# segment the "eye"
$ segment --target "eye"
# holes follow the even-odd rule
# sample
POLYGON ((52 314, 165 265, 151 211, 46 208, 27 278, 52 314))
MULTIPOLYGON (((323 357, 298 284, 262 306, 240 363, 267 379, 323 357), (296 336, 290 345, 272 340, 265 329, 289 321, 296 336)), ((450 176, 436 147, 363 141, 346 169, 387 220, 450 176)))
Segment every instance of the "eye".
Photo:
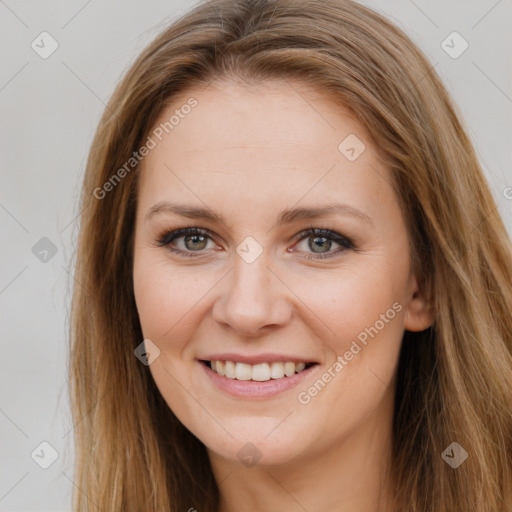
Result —
MULTIPOLYGON (((293 238, 299 242, 292 249, 288 249, 289 252, 295 252, 295 248, 299 248, 300 252, 304 252, 304 257, 312 260, 333 257, 355 247, 351 240, 329 229, 312 228, 298 234, 293 238)), ((189 257, 195 257, 204 255, 207 249, 212 249, 217 246, 209 232, 205 229, 196 227, 188 227, 169 231, 168 229, 158 237, 157 244, 180 256, 189 257), (208 248, 208 242, 212 243, 208 248)))
POLYGON ((208 248, 208 240, 215 246, 215 245, 207 230, 194 227, 189 227, 171 231, 167 231, 160 236, 157 242, 159 246, 164 246, 169 250, 184 256, 188 256, 192 257, 196 256, 200 256, 204 249, 208 248))
POLYGON ((295 247, 299 247, 301 251, 308 253, 304 256, 308 259, 320 259, 332 257, 347 250, 356 248, 351 240, 329 229, 311 228, 303 232, 295 237, 300 241, 295 247), (334 251, 333 245, 339 246, 334 251), (300 247, 302 243, 302 248, 300 247))

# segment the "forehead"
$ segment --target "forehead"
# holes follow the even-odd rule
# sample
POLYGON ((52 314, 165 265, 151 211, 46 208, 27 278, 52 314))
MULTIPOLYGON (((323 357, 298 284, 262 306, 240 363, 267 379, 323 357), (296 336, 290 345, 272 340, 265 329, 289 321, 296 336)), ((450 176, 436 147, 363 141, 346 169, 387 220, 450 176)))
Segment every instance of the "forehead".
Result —
POLYGON ((252 204, 265 204, 265 200, 278 197, 284 202, 295 202, 306 193, 311 200, 318 196, 336 199, 342 191, 347 196, 366 188, 369 194, 376 194, 390 180, 387 171, 379 163, 375 149, 363 125, 346 109, 330 100, 320 91, 291 80, 274 80, 251 84, 229 81, 214 82, 207 86, 188 90, 173 99, 172 104, 161 113, 152 132, 160 128, 160 139, 153 135, 156 145, 143 160, 140 187, 141 199, 162 200, 170 194, 202 195, 216 202, 229 198, 230 192, 236 189, 238 195, 246 193, 252 204))
POLYGON ((163 111, 155 124, 165 128, 165 123, 172 119, 174 125, 163 136, 178 150, 197 151, 236 150, 257 148, 258 152, 280 148, 286 150, 292 144, 294 153, 309 152, 318 148, 329 149, 331 154, 337 155, 340 138, 352 133, 363 139, 370 139, 364 127, 345 107, 328 99, 326 93, 312 88, 300 82, 287 80, 248 83, 233 81, 216 81, 204 87, 191 89, 174 98, 170 106, 163 111), (191 109, 186 106, 194 99, 197 105, 191 109))

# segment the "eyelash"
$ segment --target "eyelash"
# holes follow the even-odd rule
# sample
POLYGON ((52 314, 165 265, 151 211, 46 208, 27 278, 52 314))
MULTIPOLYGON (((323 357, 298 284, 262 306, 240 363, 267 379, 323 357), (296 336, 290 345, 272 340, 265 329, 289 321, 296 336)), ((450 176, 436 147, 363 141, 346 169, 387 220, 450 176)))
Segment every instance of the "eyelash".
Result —
MULTIPOLYGON (((337 250, 326 253, 306 253, 305 259, 314 260, 329 258, 333 257, 348 250, 355 250, 355 245, 350 239, 337 233, 331 229, 319 228, 315 228, 312 226, 307 230, 303 231, 293 237, 297 243, 308 238, 320 236, 341 245, 337 250)), ((203 251, 186 251, 172 247, 171 243, 177 239, 187 235, 198 235, 208 237, 211 241, 213 239, 208 230, 196 227, 188 227, 175 230, 166 230, 158 237, 157 246, 166 247, 169 251, 184 257, 200 257, 203 251)))

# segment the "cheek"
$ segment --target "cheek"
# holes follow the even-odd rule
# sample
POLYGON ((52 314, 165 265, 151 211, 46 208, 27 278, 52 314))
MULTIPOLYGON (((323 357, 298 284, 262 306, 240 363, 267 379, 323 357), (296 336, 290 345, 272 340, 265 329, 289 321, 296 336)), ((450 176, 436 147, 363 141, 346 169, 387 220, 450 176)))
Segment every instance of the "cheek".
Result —
MULTIPOLYGON (((315 401, 314 407, 317 412, 321 410, 329 417, 337 411, 344 416, 347 410, 353 410, 355 422, 362 415, 370 414, 371 410, 377 406, 394 376, 403 334, 403 317, 405 309, 400 291, 405 285, 405 276, 398 275, 396 267, 384 253, 378 254, 367 255, 366 261, 357 267, 348 268, 314 280, 315 286, 311 287, 312 279, 303 278, 298 293, 321 319, 325 329, 320 333, 318 342, 328 345, 326 369, 332 373, 321 375, 330 382, 324 389, 321 384, 314 389, 303 389, 302 399, 315 401), (318 393, 321 397, 315 398, 316 388, 324 390, 318 393)), ((331 434, 335 438, 338 434, 334 425, 331 434)))
POLYGON ((169 337, 175 338, 176 333, 183 329, 193 317, 195 307, 211 286, 207 280, 201 279, 190 269, 179 269, 171 268, 168 261, 156 261, 143 255, 134 262, 134 291, 137 308, 144 337, 157 340, 162 340, 169 337))
POLYGON ((158 258, 141 250, 134 260, 134 294, 144 339, 149 339, 156 344, 160 351, 159 355, 149 367, 155 383, 168 405, 180 418, 201 417, 200 411, 196 410, 193 403, 179 382, 187 382, 187 376, 195 362, 192 356, 187 356, 187 346, 196 329, 196 319, 200 308, 200 301, 207 291, 201 281, 188 270, 171 268, 165 258, 158 258))
POLYGON ((295 280, 294 291, 319 319, 324 329, 325 341, 330 339, 329 345, 338 355, 349 349, 352 342, 359 337, 364 340, 365 329, 378 322, 377 327, 396 338, 401 336, 401 315, 399 310, 403 310, 402 300, 403 294, 399 292, 405 286, 399 281, 405 281, 403 277, 397 276, 394 267, 390 266, 385 258, 375 254, 369 256, 356 267, 335 270, 321 274, 313 276, 304 275, 295 280), (381 316, 384 315, 385 328, 382 328, 381 316))

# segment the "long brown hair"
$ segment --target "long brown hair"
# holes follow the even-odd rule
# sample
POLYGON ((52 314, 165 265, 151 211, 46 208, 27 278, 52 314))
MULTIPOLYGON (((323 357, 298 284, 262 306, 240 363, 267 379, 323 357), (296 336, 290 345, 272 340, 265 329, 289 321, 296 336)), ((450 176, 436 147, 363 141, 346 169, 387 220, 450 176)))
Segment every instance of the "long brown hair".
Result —
POLYGON ((204 445, 182 426, 162 398, 147 367, 134 356, 134 350, 143 340, 132 287, 132 258, 137 176, 141 166, 126 167, 121 180, 111 178, 144 143, 159 114, 177 94, 215 79, 236 78, 245 80, 298 79, 350 109, 367 130, 390 170, 407 226, 416 274, 434 312, 434 326, 420 333, 405 332, 399 363, 394 417, 393 464, 395 510, 407 512, 447 511, 508 512, 512 511, 512 290, 512 246, 457 110, 428 60, 402 31, 373 11, 350 0, 209 0, 166 28, 138 57, 116 89, 99 124, 88 158, 81 199, 81 216, 71 317, 70 378, 75 444, 74 510, 143 511, 218 510, 218 491, 204 445), (454 441, 467 451, 468 459, 455 470, 441 456, 454 441))

